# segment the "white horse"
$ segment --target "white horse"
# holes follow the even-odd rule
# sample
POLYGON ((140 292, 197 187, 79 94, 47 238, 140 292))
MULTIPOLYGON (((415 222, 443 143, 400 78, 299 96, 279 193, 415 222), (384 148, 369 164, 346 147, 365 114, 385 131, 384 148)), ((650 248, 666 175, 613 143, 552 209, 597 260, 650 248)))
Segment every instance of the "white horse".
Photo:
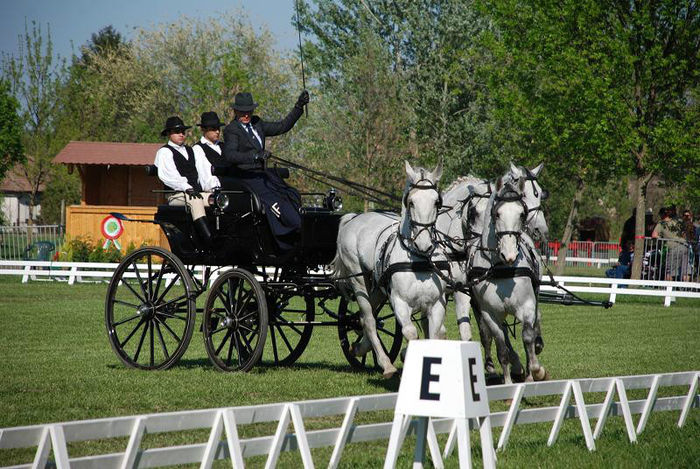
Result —
MULTIPOLYGON (((486 206, 492 191, 492 182, 473 176, 463 176, 454 181, 442 194, 446 210, 439 215, 436 225, 436 229, 443 239, 437 254, 442 254, 441 259, 451 260, 448 271, 455 285, 467 285, 467 275, 465 250, 479 242, 485 223, 486 206)), ((541 208, 541 201, 547 199, 548 193, 540 187, 537 178, 543 168, 543 163, 532 169, 516 166, 511 163, 509 172, 504 177, 511 181, 525 180, 523 198, 528 211, 526 228, 533 237, 542 241, 546 240, 548 235, 548 227, 541 208)), ((472 335, 470 321, 470 296, 465 292, 457 289, 454 293, 456 314, 461 340, 471 340, 472 335)), ((480 337, 486 353, 485 362, 491 363, 489 372, 494 371, 490 355, 490 337, 485 329, 480 326, 480 337)))
POLYGON ((472 246, 474 252, 469 264, 470 278, 476 278, 472 290, 473 296, 482 314, 482 319, 490 334, 496 341, 498 357, 506 384, 512 383, 510 368, 512 358, 506 346, 506 335, 500 326, 508 314, 515 316, 522 324, 522 337, 527 357, 526 380, 541 380, 546 378, 545 369, 539 363, 535 349, 535 343, 538 332, 537 297, 534 282, 538 281, 540 272, 539 260, 534 251, 534 243, 525 230, 529 209, 525 203, 524 189, 528 181, 524 178, 512 179, 506 176, 498 180, 486 208, 484 229, 478 246, 472 246))
POLYGON ((391 269, 392 265, 424 262, 434 250, 434 227, 442 201, 437 185, 442 174, 441 162, 432 172, 421 168, 414 168, 406 161, 407 180, 403 194, 401 216, 375 212, 359 214, 347 214, 341 218, 337 241, 337 252, 334 261, 334 276, 345 294, 350 287, 361 311, 363 331, 362 341, 351 351, 357 356, 364 356, 372 347, 385 378, 390 377, 397 371, 384 351, 378 338, 373 310, 388 297, 393 310, 402 328, 403 336, 408 340, 418 339, 418 333, 411 319, 412 312, 421 311, 428 319, 428 337, 433 338, 445 338, 444 318, 446 304, 444 283, 432 270, 414 271, 407 269, 391 269))

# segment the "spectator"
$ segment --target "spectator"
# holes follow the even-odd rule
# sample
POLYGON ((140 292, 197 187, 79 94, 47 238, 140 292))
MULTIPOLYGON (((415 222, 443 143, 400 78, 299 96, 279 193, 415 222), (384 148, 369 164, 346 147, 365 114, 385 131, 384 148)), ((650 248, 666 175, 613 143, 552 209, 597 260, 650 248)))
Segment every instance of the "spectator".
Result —
POLYGON ((620 252, 617 265, 605 272, 607 278, 624 278, 629 279, 631 276, 631 267, 634 256, 634 242, 628 242, 620 252))
POLYGON ((683 235, 682 228, 680 221, 672 218, 671 214, 675 213, 675 207, 662 209, 661 214, 661 219, 652 232, 652 238, 662 239, 666 244, 666 280, 688 281, 689 256, 689 247, 683 235))

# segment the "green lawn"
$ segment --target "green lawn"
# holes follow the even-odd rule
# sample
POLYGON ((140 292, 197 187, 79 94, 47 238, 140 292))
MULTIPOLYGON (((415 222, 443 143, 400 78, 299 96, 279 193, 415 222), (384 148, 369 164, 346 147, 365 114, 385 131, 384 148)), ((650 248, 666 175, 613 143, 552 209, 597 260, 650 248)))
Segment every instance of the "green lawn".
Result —
MULTIPOLYGON (((217 372, 208 360, 198 331, 180 363, 168 371, 146 372, 125 368, 110 349, 104 326, 104 300, 106 285, 74 285, 52 282, 19 283, 18 278, 0 278, 0 428, 62 421, 181 410, 245 405, 397 391, 399 379, 382 380, 379 374, 352 372, 341 353, 335 328, 318 329, 295 367, 281 368, 261 366, 246 374, 228 374, 217 372)), ((666 309, 659 298, 646 299, 622 297, 612 309, 542 305, 543 331, 546 346, 540 358, 554 379, 700 370, 700 301, 680 301, 666 309)), ((636 445, 629 444, 621 418, 610 418, 594 454, 587 451, 577 421, 566 420, 556 446, 546 448, 550 424, 515 426, 507 450, 499 455, 498 466, 585 467, 697 467, 700 460, 700 410, 693 409, 683 430, 675 426, 679 412, 654 413, 636 445)), ((342 467, 380 467, 387 441, 348 445, 342 467)), ((144 447, 207 441, 207 430, 180 435, 146 435, 144 447)), ((126 439, 69 445, 71 456, 124 450, 126 439)), ((34 450, 0 450, 0 466, 31 462, 34 450)), ((241 428, 241 437, 274 433, 274 425, 241 428)), ((326 465, 333 448, 312 450, 316 466, 326 465)), ((301 460, 297 452, 282 456, 279 467, 299 467, 301 460)), ((409 438, 405 444, 398 467, 409 465, 413 446, 409 438)), ((307 429, 340 424, 341 418, 331 421, 309 421, 307 429)), ((359 416, 358 421, 390 420, 390 413, 359 416)), ((454 313, 450 311, 447 324, 451 337, 455 337, 454 313)), ((553 396, 529 404, 556 405, 559 400, 553 396)), ((251 458, 245 462, 252 467, 264 466, 264 458, 251 458)), ((447 467, 457 467, 456 455, 447 461, 447 467)), ((644 398, 644 393, 630 393, 630 398, 644 398)), ((492 408, 505 409, 503 403, 492 403, 492 408)), ((494 429, 494 441, 501 430, 494 429)), ((476 444, 477 465, 481 465, 476 444)), ((478 442, 477 432, 471 441, 478 442)))

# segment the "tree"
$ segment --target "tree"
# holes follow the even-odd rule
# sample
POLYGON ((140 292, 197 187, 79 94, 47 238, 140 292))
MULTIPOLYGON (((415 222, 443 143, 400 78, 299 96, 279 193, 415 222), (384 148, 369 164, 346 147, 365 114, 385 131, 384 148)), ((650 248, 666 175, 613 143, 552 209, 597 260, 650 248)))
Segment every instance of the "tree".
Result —
POLYGON ((579 188, 573 200, 568 225, 572 225, 585 186, 592 181, 631 172, 637 180, 637 237, 634 275, 640 275, 646 185, 656 173, 672 178, 676 170, 697 166, 697 154, 689 150, 697 139, 698 123, 690 118, 688 95, 697 85, 697 54, 699 37, 696 2, 639 2, 619 1, 604 5, 596 0, 552 2, 484 1, 485 11, 491 12, 498 32, 488 38, 497 63, 507 65, 500 76, 493 71, 497 119, 512 129, 509 139, 529 154, 557 161, 556 170, 558 176, 576 180, 579 188))
MULTIPOLYGON (((324 95, 339 87, 345 62, 353 57, 361 57, 367 47, 366 39, 368 30, 377 38, 388 59, 388 67, 401 83, 402 100, 410 105, 413 111, 401 117, 406 131, 403 139, 414 157, 426 164, 432 164, 441 157, 446 163, 446 178, 467 173, 479 163, 492 158, 488 149, 487 124, 484 120, 484 110, 475 90, 479 85, 475 82, 473 72, 475 65, 481 58, 474 46, 474 38, 487 24, 470 3, 462 0, 402 0, 391 2, 368 2, 360 0, 315 0, 315 9, 302 2, 300 9, 301 28, 314 38, 304 44, 305 54, 308 58, 311 72, 317 77, 324 95)), ((360 110, 351 110, 359 118, 360 110)))
POLYGON ((4 80, 0 80, 0 182, 4 178, 5 174, 9 170, 16 164, 24 161, 24 153, 21 139, 22 133, 22 125, 18 113, 19 104, 15 98, 10 93, 10 85, 4 80))
MULTIPOLYGON (((59 94, 58 90, 62 82, 63 72, 60 57, 55 64, 50 33, 48 26, 45 40, 40 29, 33 21, 31 31, 25 24, 25 34, 20 39, 18 57, 3 55, 2 66, 3 75, 10 85, 13 95, 19 98, 22 104, 21 118, 23 126, 22 141, 25 152, 29 156, 22 165, 22 171, 32 187, 30 194, 30 217, 38 201, 38 193, 40 188, 46 181, 51 169, 51 160, 63 143, 55 139, 55 119, 59 94)), ((30 224, 34 220, 30 218, 30 224)))

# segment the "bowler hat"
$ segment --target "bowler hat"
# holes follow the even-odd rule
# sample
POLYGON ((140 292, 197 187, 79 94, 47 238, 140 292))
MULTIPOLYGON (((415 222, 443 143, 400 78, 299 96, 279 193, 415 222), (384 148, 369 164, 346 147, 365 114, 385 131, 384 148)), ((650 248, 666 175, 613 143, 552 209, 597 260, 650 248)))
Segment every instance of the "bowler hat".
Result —
POLYGON ((170 130, 185 130, 191 128, 191 126, 186 126, 182 120, 179 116, 172 116, 167 118, 165 125, 165 127, 161 132, 161 136, 166 136, 170 130))
POLYGON ((243 111, 253 111, 257 106, 253 99, 252 94, 248 92, 243 92, 235 94, 234 102, 232 106, 234 110, 243 111))
POLYGON ((217 128, 226 124, 220 122, 219 117, 216 112, 212 111, 202 113, 200 121, 202 121, 197 125, 204 128, 217 128))

